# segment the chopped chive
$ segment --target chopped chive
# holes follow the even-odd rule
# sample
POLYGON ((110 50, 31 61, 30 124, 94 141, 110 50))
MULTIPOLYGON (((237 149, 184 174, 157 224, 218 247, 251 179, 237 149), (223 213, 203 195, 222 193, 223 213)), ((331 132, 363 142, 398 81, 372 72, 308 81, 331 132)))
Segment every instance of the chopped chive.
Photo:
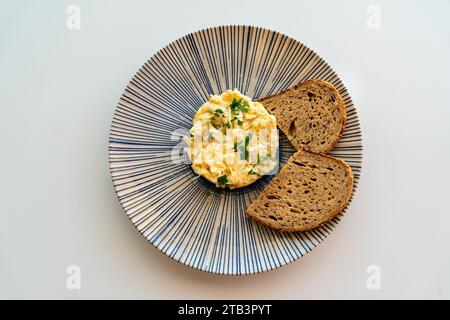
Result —
POLYGON ((230 105, 231 111, 232 109, 233 114, 238 114, 241 109, 244 112, 248 112, 249 110, 250 105, 248 101, 244 100, 241 98, 238 100, 237 101, 234 97, 233 100, 231 104, 230 105))
POLYGON ((228 182, 227 176, 225 175, 218 177, 218 179, 217 180, 219 185, 226 185, 228 182))
POLYGON ((243 121, 239 120, 238 121, 238 125, 243 126, 243 121))
POLYGON ((231 104, 230 105, 231 110, 234 111, 239 111, 240 108, 241 110, 242 104, 242 98, 241 98, 238 100, 235 99, 237 98, 233 98, 233 100, 231 104))
POLYGON ((251 130, 248 135, 245 138, 244 149, 245 159, 248 160, 249 158, 249 149, 248 151, 249 142, 253 134, 253 133, 251 130))
POLYGON ((249 110, 249 105, 248 101, 245 100, 242 105, 241 109, 245 112, 248 112, 249 110))
POLYGON ((245 159, 248 160, 249 156, 249 152, 248 147, 250 138, 249 134, 245 139, 244 150, 245 159))
POLYGON ((248 146, 250 139, 250 135, 247 135, 245 138, 245 146, 248 146))

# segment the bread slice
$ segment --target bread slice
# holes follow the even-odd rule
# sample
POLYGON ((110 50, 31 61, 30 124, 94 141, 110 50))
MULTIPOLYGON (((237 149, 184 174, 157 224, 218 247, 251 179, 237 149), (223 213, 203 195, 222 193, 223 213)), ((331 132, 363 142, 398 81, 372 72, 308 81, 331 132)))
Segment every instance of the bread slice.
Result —
POLYGON ((346 111, 344 102, 337 89, 331 84, 321 80, 313 79, 302 82, 287 90, 275 95, 259 100, 265 107, 268 111, 276 117, 278 126, 291 142, 297 150, 303 150, 325 154, 332 150, 342 134, 345 125, 346 117, 346 111))
POLYGON ((246 211, 247 215, 268 226, 283 231, 289 232, 306 231, 317 227, 329 221, 346 207, 352 193, 353 183, 353 175, 351 169, 344 161, 328 156, 302 151, 297 151, 282 168, 278 174, 266 187, 252 203, 246 211))

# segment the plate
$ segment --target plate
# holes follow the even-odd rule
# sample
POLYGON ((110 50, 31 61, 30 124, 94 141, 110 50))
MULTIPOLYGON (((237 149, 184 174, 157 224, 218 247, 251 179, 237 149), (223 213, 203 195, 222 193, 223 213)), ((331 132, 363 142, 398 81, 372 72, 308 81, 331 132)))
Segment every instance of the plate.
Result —
MULTIPOLYGON (((360 176, 362 159, 362 145, 361 132, 356 111, 348 92, 334 70, 316 53, 295 39, 275 31, 253 26, 221 26, 206 29, 189 34, 171 43, 156 53, 139 69, 125 89, 117 105, 111 126, 109 142, 109 162, 113 184, 120 202, 130 220, 147 240, 171 258, 193 268, 213 273, 235 275, 258 273, 280 267, 300 258, 317 246, 330 234, 342 218, 341 213, 328 223, 311 231, 299 233, 284 233, 270 229, 246 217, 244 210, 271 179, 268 175, 249 187, 233 190, 219 190, 206 181, 196 176, 188 164, 173 159, 179 151, 180 136, 191 128, 193 116, 201 105, 208 100, 210 94, 219 94, 228 89, 237 89, 246 95, 256 99, 277 93, 307 79, 316 78, 330 82, 338 89, 346 105, 348 118, 344 132, 339 142, 330 154, 347 162, 352 168, 355 180, 352 198, 360 176)), ((280 156, 283 163, 295 151, 284 136, 280 136, 280 156)))

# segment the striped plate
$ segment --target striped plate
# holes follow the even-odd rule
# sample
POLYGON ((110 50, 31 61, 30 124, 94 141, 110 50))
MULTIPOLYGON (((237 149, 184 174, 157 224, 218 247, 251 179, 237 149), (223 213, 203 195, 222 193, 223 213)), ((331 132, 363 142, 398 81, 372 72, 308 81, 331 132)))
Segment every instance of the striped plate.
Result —
MULTIPOLYGON (((244 212, 246 208, 269 181, 271 177, 266 177, 249 187, 232 191, 218 190, 202 179, 197 179, 188 164, 171 162, 171 155, 180 143, 176 133, 190 129, 193 117, 197 110, 208 98, 210 94, 219 94, 227 89, 236 88, 245 94, 256 99, 282 91, 303 80, 317 78, 330 82, 338 88, 346 104, 348 120, 343 136, 331 154, 345 160, 353 169, 356 188, 360 174, 362 158, 362 138, 356 111, 347 90, 331 67, 314 52, 299 42, 283 34, 258 27, 240 26, 226 26, 206 29, 180 38, 159 51, 142 66, 129 83, 119 101, 112 122, 109 143, 109 161, 113 183, 120 202, 131 221, 148 241, 172 258, 194 268, 214 273, 238 275, 256 273, 280 267, 301 257, 321 243, 340 221, 341 214, 325 225, 312 231, 292 234, 275 231, 246 218, 244 212)), ((294 152, 286 137, 280 137, 280 154, 283 162, 294 152)))

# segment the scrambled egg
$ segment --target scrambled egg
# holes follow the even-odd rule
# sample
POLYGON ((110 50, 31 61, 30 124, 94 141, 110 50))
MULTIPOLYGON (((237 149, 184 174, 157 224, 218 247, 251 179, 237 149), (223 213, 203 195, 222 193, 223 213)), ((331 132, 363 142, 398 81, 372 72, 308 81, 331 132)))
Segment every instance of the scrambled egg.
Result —
POLYGON ((193 170, 197 173, 221 188, 238 188, 246 186, 254 182, 264 175, 272 172, 277 166, 278 135, 276 125, 276 118, 268 113, 261 103, 253 101, 236 90, 229 90, 219 95, 212 95, 209 100, 199 108, 193 120, 193 126, 190 131, 192 137, 186 138, 188 155, 192 163, 193 170))

